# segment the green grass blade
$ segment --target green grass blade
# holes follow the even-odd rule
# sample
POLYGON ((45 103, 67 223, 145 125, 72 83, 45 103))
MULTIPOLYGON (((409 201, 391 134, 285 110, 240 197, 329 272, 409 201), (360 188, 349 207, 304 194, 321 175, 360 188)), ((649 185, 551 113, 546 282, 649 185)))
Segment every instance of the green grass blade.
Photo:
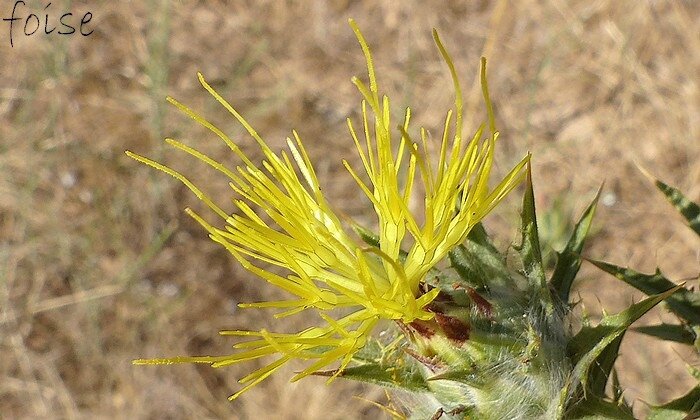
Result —
POLYGON ((579 270, 581 263, 581 253, 593 219, 602 187, 601 187, 592 201, 589 205, 576 225, 568 242, 564 249, 561 253, 557 253, 557 260, 554 271, 551 278, 550 283, 563 303, 568 303, 572 284, 579 270))
MULTIPOLYGON (((658 268, 655 274, 645 274, 637 272, 628 268, 622 268, 618 266, 600 261, 589 261, 602 270, 610 274, 627 283, 648 295, 658 294, 676 285, 662 275, 658 268)), ((700 324, 700 293, 694 292, 682 287, 675 294, 667 299, 668 306, 675 314, 691 323, 696 325, 700 324)))

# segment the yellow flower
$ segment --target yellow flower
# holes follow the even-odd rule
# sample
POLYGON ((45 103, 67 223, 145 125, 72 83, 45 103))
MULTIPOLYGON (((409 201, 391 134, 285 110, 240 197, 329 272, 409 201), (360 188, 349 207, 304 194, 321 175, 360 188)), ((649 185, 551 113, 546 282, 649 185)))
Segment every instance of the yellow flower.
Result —
POLYGON ((427 272, 446 256, 449 251, 464 241, 469 232, 523 177, 528 155, 492 190, 488 185, 497 136, 485 75, 485 62, 482 58, 481 81, 488 111, 490 136, 482 139, 483 125, 466 144, 462 137, 462 102, 459 84, 453 64, 434 30, 435 41, 451 73, 456 91, 454 133, 449 141, 453 111, 447 113, 437 165, 428 158, 426 131, 421 129, 421 147, 408 134, 410 112, 408 108, 397 134, 391 127, 389 98, 383 95, 380 100, 370 49, 353 20, 350 24, 364 52, 369 75, 369 86, 358 79, 352 79, 362 95, 362 127, 359 134, 349 118, 347 124, 367 176, 369 184, 344 160, 346 167, 373 206, 378 218, 379 247, 365 246, 347 233, 325 198, 308 155, 297 133, 287 140, 289 152, 274 153, 246 120, 199 75, 202 86, 242 124, 266 156, 261 165, 255 165, 229 137, 193 110, 171 98, 169 102, 222 139, 243 163, 233 170, 190 147, 172 139, 165 139, 169 144, 197 158, 226 175, 239 198, 233 201, 239 212, 230 215, 218 206, 183 175, 150 159, 128 152, 131 157, 176 177, 227 222, 223 228, 215 227, 190 209, 185 210, 208 231, 210 238, 225 247, 246 269, 294 296, 291 300, 240 304, 244 307, 284 309, 276 317, 291 315, 308 309, 316 312, 325 323, 293 334, 258 331, 221 331, 222 335, 248 337, 252 340, 234 345, 234 354, 212 357, 183 357, 137 360, 137 364, 206 363, 219 367, 268 356, 277 356, 276 360, 239 380, 245 386, 230 398, 235 398, 269 376, 289 361, 295 359, 311 361, 307 367, 293 377, 292 382, 339 361, 338 374, 350 363, 355 353, 364 346, 374 326, 382 319, 408 323, 432 318, 433 314, 424 308, 437 296, 438 288, 422 294, 418 289, 427 272), (419 218, 408 206, 417 172, 424 187, 424 214, 419 218), (259 264, 280 266, 290 274, 284 277, 261 268, 259 264), (405 257, 399 255, 406 237, 410 246, 405 257), (338 308, 348 315, 338 317, 338 308))

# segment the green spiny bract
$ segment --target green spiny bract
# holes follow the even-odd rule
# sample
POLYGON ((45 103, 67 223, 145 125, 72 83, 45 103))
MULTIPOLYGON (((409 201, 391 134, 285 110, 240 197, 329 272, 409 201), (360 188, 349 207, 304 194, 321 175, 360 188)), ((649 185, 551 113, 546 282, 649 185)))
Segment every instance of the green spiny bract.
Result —
MULTIPOLYGON (((700 292, 681 286, 677 288, 677 292, 665 299, 666 306, 679 320, 678 324, 661 324, 635 328, 636 331, 664 340, 685 344, 693 347, 700 355, 700 292)), ((689 365, 689 372, 698 380, 698 385, 682 396, 674 400, 660 405, 652 406, 648 419, 669 420, 683 420, 700 418, 700 369, 689 365)), ((600 261, 590 261, 597 267, 645 293, 651 295, 673 287, 674 283, 667 279, 658 268, 654 274, 643 274, 628 268, 624 268, 600 261)), ((686 198, 679 190, 664 183, 645 172, 650 179, 687 221, 690 228, 700 237, 700 206, 686 198)))
MULTIPOLYGON (((607 315, 595 326, 586 323, 575 332, 572 326, 570 291, 582 261, 581 254, 596 207, 598 195, 583 214, 573 231, 563 251, 559 252, 552 275, 547 279, 543 266, 537 227, 531 178, 528 172, 522 212, 521 242, 506 254, 499 252, 489 239, 482 225, 475 227, 465 242, 450 253, 450 269, 432 271, 422 286, 424 293, 437 287, 441 292, 429 308, 436 316, 431 320, 397 325, 404 338, 378 340, 369 344, 356 356, 356 365, 345 369, 339 376, 398 389, 393 398, 405 408, 410 419, 554 419, 599 418, 633 419, 632 409, 625 400, 613 368, 622 338, 633 322, 666 298, 671 302, 686 290, 669 282, 655 288, 649 297, 614 315, 607 315), (606 392, 607 383, 612 381, 611 392, 606 392)), ((671 402, 691 410, 693 400, 700 391, 696 388, 681 401, 671 402)), ((358 232, 371 246, 375 240, 371 233, 359 228, 358 232)), ((320 372, 322 376, 338 372, 320 372)))

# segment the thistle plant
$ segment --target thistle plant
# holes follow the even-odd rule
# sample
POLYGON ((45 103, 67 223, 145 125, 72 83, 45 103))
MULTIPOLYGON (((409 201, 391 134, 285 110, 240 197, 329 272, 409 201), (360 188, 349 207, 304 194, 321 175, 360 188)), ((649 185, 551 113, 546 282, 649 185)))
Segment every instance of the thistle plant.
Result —
MULTIPOLYGON (((700 356, 700 291, 695 291, 682 285, 676 287, 678 291, 665 299, 666 308, 678 318, 678 323, 672 324, 665 323, 635 328, 639 332, 660 339, 691 346, 700 356)), ((663 404, 651 406, 649 418, 658 419, 695 419, 700 418, 700 368, 689 365, 689 372, 698 381, 698 385, 682 396, 672 401, 663 404)), ((625 268, 601 261, 591 260, 594 265, 648 295, 653 295, 672 288, 676 285, 670 280, 658 269, 652 274, 644 274, 629 268, 625 268)), ((686 198, 681 191, 653 177, 645 171, 643 171, 651 181, 688 222, 688 226, 700 237, 700 206, 686 198)))
MULTIPOLYGON (((233 345, 234 353, 218 356, 188 356, 135 360, 135 364, 205 363, 217 368, 265 357, 272 361, 239 380, 243 386, 229 398, 235 399, 295 359, 307 362, 305 368, 292 377, 293 381, 312 375, 359 380, 394 389, 407 418, 472 418, 477 419, 613 417, 630 419, 633 413, 616 385, 610 397, 605 388, 611 375, 621 339, 632 323, 655 305, 682 289, 669 282, 655 288, 649 297, 619 314, 605 316, 597 326, 585 325, 574 334, 571 325, 570 289, 581 264, 581 254, 596 206, 597 196, 576 225, 549 279, 543 266, 535 212, 529 153, 498 182, 490 181, 498 135, 486 77, 486 60, 481 59, 481 85, 488 118, 471 137, 463 137, 463 105, 457 70, 435 30, 432 36, 452 78, 455 91, 454 109, 447 112, 437 157, 430 156, 429 137, 425 129, 412 136, 411 111, 407 108, 399 125, 392 123, 389 98, 380 94, 370 48, 355 23, 350 21, 368 65, 368 82, 352 78, 362 97, 360 124, 347 120, 349 134, 356 146, 363 171, 342 162, 376 213, 377 231, 356 224, 344 225, 325 197, 310 158, 297 132, 287 139, 288 150, 276 154, 245 119, 199 75, 200 84, 246 129, 265 157, 258 165, 231 138, 195 111, 171 97, 168 101, 221 139, 241 162, 232 169, 180 141, 166 138, 166 142, 226 175, 235 194, 233 214, 224 210, 182 174, 162 164, 127 151, 128 155, 181 181, 224 221, 210 222, 192 210, 185 210, 249 272, 290 294, 289 300, 240 304, 245 308, 277 308, 276 319, 294 315, 321 321, 293 334, 268 331, 223 331, 219 334, 247 339, 233 345), (524 188, 520 243, 502 253, 494 246, 481 222, 496 205, 522 183, 524 188), (414 210, 408 202, 418 193, 422 210, 414 210), (286 274, 277 274, 268 267, 280 267, 286 274)), ((387 409, 396 417, 400 411, 387 409)))

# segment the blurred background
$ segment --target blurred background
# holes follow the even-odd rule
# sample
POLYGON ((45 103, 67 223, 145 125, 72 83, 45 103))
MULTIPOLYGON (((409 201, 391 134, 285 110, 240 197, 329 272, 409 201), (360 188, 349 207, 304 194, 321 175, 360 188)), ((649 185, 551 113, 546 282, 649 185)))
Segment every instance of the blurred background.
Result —
MULTIPOLYGON (((262 156, 240 126, 197 84, 196 71, 201 71, 277 151, 294 127, 305 141, 331 204, 340 211, 371 226, 371 210, 340 161, 358 162, 344 117, 358 117, 360 97, 349 77, 366 77, 362 53, 346 20, 355 17, 374 52, 380 87, 391 96, 397 116, 406 105, 413 107, 413 130, 422 124, 434 135, 441 133, 444 116, 454 99, 450 77, 432 41, 431 28, 437 28, 459 71, 467 103, 467 131, 472 132, 485 116, 477 83, 479 57, 488 57, 490 85, 500 131, 498 175, 531 150, 540 223, 548 248, 561 249, 565 232, 605 181, 595 229, 584 255, 649 272, 658 266, 672 279, 697 287, 700 249, 697 238, 634 165, 638 164, 698 202, 700 195, 700 1, 604 0, 402 1, 55 1, 29 1, 17 7, 18 18, 33 13, 54 23, 63 13, 72 12, 74 23, 91 11, 90 36, 45 34, 44 27, 26 37, 17 21, 11 48, 7 20, 0 33, 0 418, 283 418, 287 419, 380 418, 385 415, 368 401, 387 402, 382 390, 337 381, 327 387, 320 377, 287 384, 293 366, 231 403, 225 398, 239 388, 235 380, 254 368, 254 363, 217 370, 204 366, 132 367, 132 358, 230 352, 231 340, 217 335, 218 329, 273 328, 269 314, 236 308, 236 304, 280 295, 240 267, 182 212, 183 207, 204 208, 178 181, 125 157, 126 149, 157 159, 190 176, 222 205, 231 197, 226 181, 200 163, 166 147, 161 139, 170 135, 227 162, 236 163, 224 144, 164 101, 168 94, 212 119, 257 161, 262 156)), ((653 403, 682 395, 693 382, 684 365, 693 361, 682 349, 629 333, 623 343, 620 377, 639 414, 644 412, 644 401, 653 403)), ((582 280, 575 287, 593 321, 604 309, 613 313, 641 297, 630 288, 584 263, 582 280)), ((485 223, 504 249, 517 237, 517 215, 520 199, 517 191, 485 223)), ((640 321, 651 324, 670 317, 658 309, 640 321)), ((7 19, 15 2, 3 0, 0 12, 7 19)))

